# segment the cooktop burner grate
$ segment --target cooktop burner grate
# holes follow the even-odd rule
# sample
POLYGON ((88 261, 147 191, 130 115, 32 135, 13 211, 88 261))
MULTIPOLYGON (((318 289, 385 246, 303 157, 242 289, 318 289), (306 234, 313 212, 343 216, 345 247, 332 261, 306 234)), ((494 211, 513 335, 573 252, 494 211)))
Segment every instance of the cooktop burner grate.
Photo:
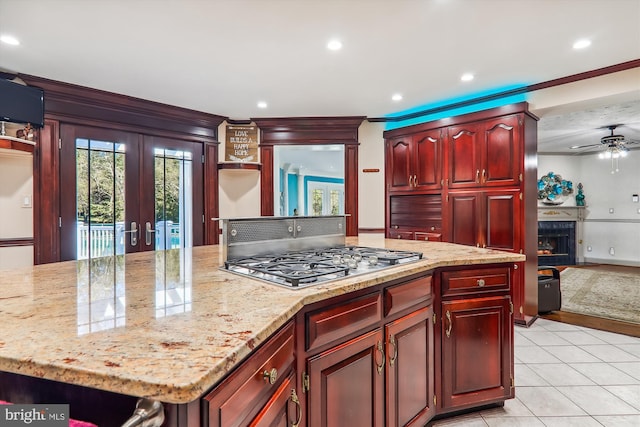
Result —
POLYGON ((422 258, 422 253, 356 246, 342 246, 336 247, 297 251, 278 254, 254 256, 226 261, 224 266, 228 271, 288 287, 297 288, 307 285, 326 282, 346 277, 348 275, 362 274, 386 268, 401 263, 416 261, 422 258))

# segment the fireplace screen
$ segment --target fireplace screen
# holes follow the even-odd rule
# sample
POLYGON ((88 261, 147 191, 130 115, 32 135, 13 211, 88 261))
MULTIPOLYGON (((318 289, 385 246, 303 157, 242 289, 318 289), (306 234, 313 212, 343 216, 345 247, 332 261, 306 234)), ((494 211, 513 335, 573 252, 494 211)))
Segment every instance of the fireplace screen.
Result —
POLYGON ((575 246, 576 248, 575 235, 575 222, 571 221, 542 221, 538 223, 538 265, 575 265, 576 261, 575 246))

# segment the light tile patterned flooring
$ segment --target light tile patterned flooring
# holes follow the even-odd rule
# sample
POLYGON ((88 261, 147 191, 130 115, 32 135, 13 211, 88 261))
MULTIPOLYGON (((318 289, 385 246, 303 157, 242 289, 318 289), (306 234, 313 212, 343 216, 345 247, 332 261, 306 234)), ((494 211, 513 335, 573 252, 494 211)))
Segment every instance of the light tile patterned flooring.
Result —
POLYGON ((515 427, 522 426, 582 427, 601 426, 613 427, 640 426, 640 338, 606 332, 538 318, 530 328, 515 327, 515 372, 516 398, 506 401, 504 407, 489 409, 451 418, 434 421, 428 426, 459 426, 470 427, 503 426, 515 427))

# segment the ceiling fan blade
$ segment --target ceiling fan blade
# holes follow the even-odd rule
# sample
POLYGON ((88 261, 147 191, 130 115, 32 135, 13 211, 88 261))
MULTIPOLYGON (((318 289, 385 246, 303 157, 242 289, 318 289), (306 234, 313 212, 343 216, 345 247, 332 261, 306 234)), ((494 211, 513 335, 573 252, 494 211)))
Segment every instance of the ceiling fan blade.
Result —
POLYGON ((600 146, 603 144, 599 143, 596 143, 598 144, 593 144, 577 146, 572 146, 569 148, 574 149, 578 149, 590 147, 600 146))

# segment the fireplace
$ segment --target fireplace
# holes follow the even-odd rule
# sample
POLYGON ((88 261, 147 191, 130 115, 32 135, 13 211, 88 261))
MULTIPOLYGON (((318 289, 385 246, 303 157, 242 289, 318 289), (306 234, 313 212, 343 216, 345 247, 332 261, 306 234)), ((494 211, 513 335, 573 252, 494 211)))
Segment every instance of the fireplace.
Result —
POLYGON ((572 221, 547 221, 545 222, 538 222, 538 264, 555 266, 558 265, 576 265, 576 238, 575 227, 576 223, 572 221))
POLYGON ((538 207, 538 265, 575 265, 584 262, 583 255, 581 251, 582 239, 582 228, 584 216, 584 207, 538 207))

